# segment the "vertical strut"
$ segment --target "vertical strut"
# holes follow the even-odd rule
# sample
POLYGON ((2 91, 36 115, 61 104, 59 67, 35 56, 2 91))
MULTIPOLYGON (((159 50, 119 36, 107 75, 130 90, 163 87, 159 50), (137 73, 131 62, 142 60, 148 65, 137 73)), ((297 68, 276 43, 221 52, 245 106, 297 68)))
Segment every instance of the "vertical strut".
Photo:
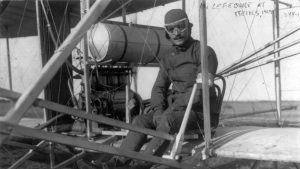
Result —
POLYGON ((208 69, 207 42, 207 32, 206 11, 206 0, 200 0, 199 7, 199 24, 200 38, 201 64, 202 82, 203 104, 204 124, 205 144, 205 155, 209 155, 209 147, 211 139, 211 135, 210 116, 210 107, 209 98, 208 77, 208 69))
POLYGON ((9 89, 12 90, 12 78, 11 63, 10 52, 9 37, 7 37, 6 40, 7 54, 8 71, 9 89))
MULTIPOLYGON (((281 83, 280 66, 280 62, 279 60, 274 62, 275 83, 275 90, 276 100, 277 118, 277 122, 278 126, 280 126, 282 125, 281 114, 281 83)), ((274 8, 273 23, 273 39, 275 39, 279 37, 280 36, 279 17, 279 0, 274 0, 274 4, 275 10, 274 8)), ((276 42, 274 45, 274 49, 276 50, 276 49, 280 48, 280 42, 276 42)), ((276 58, 280 57, 280 53, 278 52, 274 54, 275 59, 276 58)))
MULTIPOLYGON (((90 95, 91 89, 89 78, 89 67, 90 69, 88 62, 88 49, 87 34, 84 34, 82 42, 83 51, 84 69, 84 76, 83 81, 84 79, 85 98, 85 102, 86 114, 91 113, 90 95)), ((89 0, 81 0, 81 18, 83 18, 87 11, 89 7, 89 0)), ((87 121, 87 129, 86 133, 88 138, 90 139, 92 135, 92 121, 88 120, 87 121)))

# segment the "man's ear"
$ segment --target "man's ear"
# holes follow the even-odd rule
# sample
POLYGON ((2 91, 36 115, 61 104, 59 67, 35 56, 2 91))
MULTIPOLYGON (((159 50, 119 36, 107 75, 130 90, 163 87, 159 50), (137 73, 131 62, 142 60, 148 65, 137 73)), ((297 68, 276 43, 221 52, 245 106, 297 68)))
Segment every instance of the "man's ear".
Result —
POLYGON ((192 23, 189 23, 188 32, 189 30, 189 36, 191 36, 192 29, 193 25, 192 23))
POLYGON ((165 33, 166 40, 167 38, 169 41, 170 37, 169 34, 166 32, 165 33))

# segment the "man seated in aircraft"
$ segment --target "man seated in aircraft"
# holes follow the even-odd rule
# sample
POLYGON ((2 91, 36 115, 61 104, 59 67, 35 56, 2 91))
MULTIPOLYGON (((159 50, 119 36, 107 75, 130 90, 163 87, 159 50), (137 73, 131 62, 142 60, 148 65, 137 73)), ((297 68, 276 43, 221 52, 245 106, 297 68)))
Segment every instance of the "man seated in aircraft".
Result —
MULTIPOLYGON (((173 134, 179 131, 189 99, 190 98, 193 85, 196 81, 197 76, 201 76, 200 42, 191 38, 191 31, 192 25, 189 21, 187 14, 182 9, 172 9, 165 14, 165 27, 166 37, 172 42, 173 46, 163 58, 161 58, 160 69, 151 94, 151 105, 150 110, 142 115, 137 116, 133 121, 132 124, 138 127, 153 129, 162 132, 173 134), (172 86, 170 94, 168 94, 170 86, 172 86)), ((192 110, 188 123, 187 130, 203 128, 202 97, 201 84, 199 84, 194 98, 192 110)), ((128 168, 142 168, 144 169, 151 168, 152 163, 139 161, 132 163, 130 159, 123 157, 116 156, 107 162, 103 163, 99 162, 99 164, 95 163, 96 168, 114 168, 124 166, 131 166, 128 168)), ((119 148, 134 151, 140 151, 147 140, 147 135, 140 133, 130 131, 119 148)), ((161 156, 165 153, 169 146, 169 141, 155 137, 153 137, 143 152, 150 155, 161 156)), ((216 72, 218 64, 217 58, 214 50, 210 47, 207 48, 208 58, 208 66, 210 77, 216 72)), ((216 103, 212 101, 215 100, 216 94, 212 87, 210 87, 211 121, 212 127, 216 127, 218 122, 218 116, 216 113, 216 103)))

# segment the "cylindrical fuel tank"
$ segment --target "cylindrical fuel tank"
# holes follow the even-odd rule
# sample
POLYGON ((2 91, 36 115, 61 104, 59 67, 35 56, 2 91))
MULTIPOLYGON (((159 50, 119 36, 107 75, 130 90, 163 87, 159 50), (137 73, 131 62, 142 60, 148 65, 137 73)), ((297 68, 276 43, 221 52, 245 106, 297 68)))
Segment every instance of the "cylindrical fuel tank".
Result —
POLYGON ((171 43, 165 38, 165 32, 163 28, 155 27, 150 27, 135 25, 130 26, 122 24, 98 23, 94 25, 89 34, 89 45, 90 51, 93 57, 99 62, 107 61, 110 62, 124 62, 144 64, 157 62, 157 58, 161 58, 165 51, 171 47, 171 43))

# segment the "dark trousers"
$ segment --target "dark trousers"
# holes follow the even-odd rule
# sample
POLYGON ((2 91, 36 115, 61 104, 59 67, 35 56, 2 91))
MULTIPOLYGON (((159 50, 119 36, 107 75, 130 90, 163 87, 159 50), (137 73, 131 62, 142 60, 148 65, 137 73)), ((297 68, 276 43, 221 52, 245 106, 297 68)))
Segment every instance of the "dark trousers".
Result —
MULTIPOLYGON (((137 116, 133 121, 132 124, 138 127, 152 129, 170 134, 174 134, 178 132, 180 128, 184 115, 185 111, 172 111, 164 112, 161 117, 159 124, 155 124, 153 121, 153 116, 154 112, 153 111, 147 114, 137 116)), ((131 150, 135 151, 139 151, 144 144, 147 140, 147 135, 145 134, 129 131, 126 138, 123 141, 120 148, 123 149, 131 150)), ((158 156, 162 156, 168 147, 170 142, 166 140, 154 137, 153 137, 145 149, 145 153, 158 156)), ((192 129, 196 129, 203 124, 196 124, 199 119, 193 111, 192 111, 190 115, 187 127, 187 130, 192 129)), ((125 158, 121 158, 124 163, 129 159, 125 158)))

